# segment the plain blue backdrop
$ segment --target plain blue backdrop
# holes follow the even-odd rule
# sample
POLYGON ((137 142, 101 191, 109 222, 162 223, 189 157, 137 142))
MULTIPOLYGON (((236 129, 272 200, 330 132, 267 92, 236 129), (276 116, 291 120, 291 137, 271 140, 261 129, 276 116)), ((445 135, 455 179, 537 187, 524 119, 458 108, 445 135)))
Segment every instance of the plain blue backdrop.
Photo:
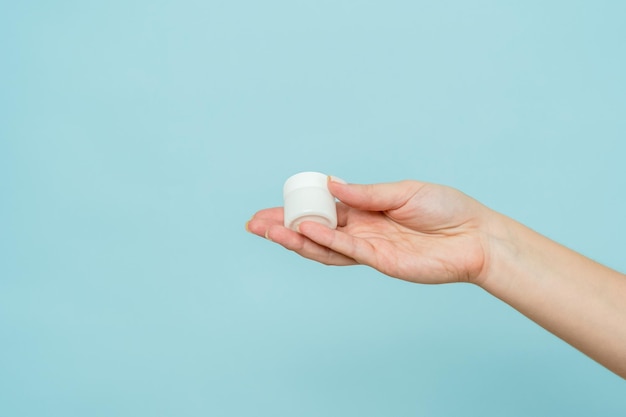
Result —
POLYGON ((281 204, 283 180, 297 171, 317 170, 356 182, 381 182, 411 178, 451 185, 554 239, 618 270, 625 271, 626 153, 626 3, 619 1, 199 1, 2 1, 0 21, 0 416, 556 416, 614 416, 626 413, 625 382, 493 297, 470 285, 421 286, 390 279, 364 267, 336 268, 315 264, 244 231, 244 223, 256 210, 281 204))

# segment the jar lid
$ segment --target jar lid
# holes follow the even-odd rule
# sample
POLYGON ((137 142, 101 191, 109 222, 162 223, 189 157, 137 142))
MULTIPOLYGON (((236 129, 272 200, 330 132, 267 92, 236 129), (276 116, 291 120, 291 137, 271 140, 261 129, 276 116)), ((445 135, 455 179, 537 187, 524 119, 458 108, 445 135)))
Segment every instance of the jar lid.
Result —
POLYGON ((284 184, 283 191, 283 196, 291 192, 296 189, 302 188, 313 187, 319 188, 328 189, 327 185, 328 177, 327 175, 322 173, 309 171, 310 172, 301 172, 294 175, 288 178, 284 184))

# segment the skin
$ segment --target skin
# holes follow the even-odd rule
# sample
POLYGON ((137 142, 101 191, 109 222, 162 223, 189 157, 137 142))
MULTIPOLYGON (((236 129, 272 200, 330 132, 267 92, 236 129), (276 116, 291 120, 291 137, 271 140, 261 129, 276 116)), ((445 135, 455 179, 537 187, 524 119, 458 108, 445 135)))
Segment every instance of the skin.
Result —
POLYGON ((284 227, 282 206, 258 211, 246 225, 247 231, 272 241, 309 259, 328 265, 367 265, 389 276, 417 283, 434 284, 465 282, 479 286, 620 376, 626 379, 626 276, 593 261, 537 233, 514 220, 492 210, 459 191, 449 187, 415 181, 363 185, 351 184, 329 177, 328 188, 337 199, 338 226, 336 230, 311 222, 303 222, 297 232, 284 227))

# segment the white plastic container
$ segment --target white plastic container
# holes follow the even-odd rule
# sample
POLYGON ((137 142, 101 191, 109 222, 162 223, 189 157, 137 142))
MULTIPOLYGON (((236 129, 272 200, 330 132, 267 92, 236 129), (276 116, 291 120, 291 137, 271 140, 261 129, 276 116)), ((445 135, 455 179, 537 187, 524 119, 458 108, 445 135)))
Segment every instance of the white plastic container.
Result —
POLYGON ((327 175, 317 172, 302 172, 289 177, 286 181, 283 188, 284 208, 284 226, 296 231, 299 224, 304 221, 313 221, 334 229, 337 227, 337 221, 336 202, 334 197, 329 191, 327 185, 327 175))

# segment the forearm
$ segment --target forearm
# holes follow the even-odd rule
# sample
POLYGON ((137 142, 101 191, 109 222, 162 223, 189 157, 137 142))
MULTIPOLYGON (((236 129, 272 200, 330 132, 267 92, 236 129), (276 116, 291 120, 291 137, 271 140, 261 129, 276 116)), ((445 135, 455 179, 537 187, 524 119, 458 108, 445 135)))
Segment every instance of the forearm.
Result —
POLYGON ((496 215, 490 225, 489 252, 485 274, 478 283, 484 289, 513 307, 546 329, 621 376, 626 379, 626 276, 597 263, 559 244, 504 216, 496 215))

